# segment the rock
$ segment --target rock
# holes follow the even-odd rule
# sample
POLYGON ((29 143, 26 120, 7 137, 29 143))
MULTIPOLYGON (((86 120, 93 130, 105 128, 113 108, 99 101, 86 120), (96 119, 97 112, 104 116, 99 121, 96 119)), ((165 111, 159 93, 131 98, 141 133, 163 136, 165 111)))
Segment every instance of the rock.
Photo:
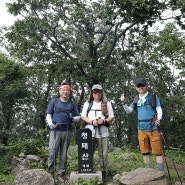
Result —
POLYGON ((14 181, 14 185, 29 185, 27 184, 32 185, 54 185, 54 180, 53 178, 49 173, 42 169, 33 169, 29 170, 24 170, 19 173, 15 178, 14 181))
POLYGON ((177 171, 181 172, 181 173, 185 174, 185 165, 176 164, 175 166, 176 166, 177 171))
POLYGON ((139 168, 133 171, 122 174, 122 175, 119 181, 121 185, 167 185, 167 179, 166 181, 164 172, 160 172, 157 170, 149 168, 139 168))
POLYGON ((125 160, 130 161, 136 160, 135 159, 135 155, 132 151, 132 153, 127 153, 123 155, 125 156, 123 156, 125 160))
POLYGON ((27 169, 29 169, 29 162, 27 160, 20 158, 22 159, 15 157, 13 157, 12 160, 12 165, 11 163, 12 168, 11 175, 15 175, 14 176, 20 172, 21 171, 27 169))
POLYGON ((27 159, 30 163, 35 162, 40 162, 41 160, 42 159, 38 156, 34 155, 27 155, 26 157, 26 161, 27 159))
POLYGON ((19 156, 20 159, 22 159, 26 158, 26 155, 24 153, 20 153, 19 156))
POLYGON ((119 180, 121 176, 120 174, 117 174, 113 176, 113 180, 112 181, 114 185, 115 185, 119 184, 119 180))
POLYGON ((11 163, 12 169, 11 174, 15 176, 21 171, 24 170, 30 169, 30 164, 35 162, 38 166, 42 161, 41 158, 37 156, 33 155, 25 155, 24 158, 21 154, 21 158, 13 157, 12 160, 12 165, 11 163))

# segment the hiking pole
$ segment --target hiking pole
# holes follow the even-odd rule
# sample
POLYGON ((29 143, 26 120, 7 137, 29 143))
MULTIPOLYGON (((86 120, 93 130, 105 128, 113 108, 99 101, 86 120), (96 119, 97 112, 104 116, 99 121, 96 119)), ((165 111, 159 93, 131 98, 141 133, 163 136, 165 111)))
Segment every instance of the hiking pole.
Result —
MULTIPOLYGON (((171 185, 172 185, 171 175, 170 174, 169 167, 167 161, 165 152, 164 148, 164 144, 163 147, 163 153, 164 159, 167 169, 168 175, 170 182, 171 185)), ((157 125, 159 136, 160 134, 161 142, 163 142, 162 135, 161 137, 162 134, 160 130, 158 125, 157 125)))
POLYGON ((59 182, 60 182, 65 185, 66 183, 66 172, 67 156, 68 140, 68 123, 63 123, 59 125, 64 127, 65 130, 65 125, 66 127, 66 132, 64 131, 62 133, 60 144, 60 155, 59 168, 59 172, 61 169, 61 172, 62 173, 58 174, 58 178, 59 182), (62 171, 63 169, 66 171, 62 171))
MULTIPOLYGON (((104 183, 108 181, 107 180, 105 168, 105 163, 103 149, 102 135, 101 128, 100 129, 101 125, 98 125, 98 130, 100 137, 100 143, 101 149, 102 163, 102 169, 103 167, 102 174, 102 179, 104 183)), ((101 119, 100 117, 99 119, 101 119)))
MULTIPOLYGON (((102 177, 104 182, 108 181, 107 180, 105 168, 105 162, 103 153, 103 149, 102 136, 101 130, 98 126, 100 136, 101 138, 101 143, 102 155, 102 159, 104 171, 102 171, 102 177)), ((104 119, 108 118, 108 115, 107 102, 101 102, 101 108, 102 114, 103 114, 105 118, 104 119)), ((105 123, 107 127, 108 125, 106 121, 105 119, 104 121, 104 125, 105 123)))
MULTIPOLYGON (((171 175, 170 174, 169 167, 167 161, 165 152, 164 147, 164 146, 162 143, 163 151, 163 155, 167 170, 168 174, 168 177, 171 185, 172 185, 171 175)), ((158 133, 159 133, 161 142, 163 143, 162 134, 160 129, 159 126, 160 125, 157 125, 158 133)), ((157 120, 157 113, 155 114, 154 115, 152 124, 154 125, 156 120, 157 120)))
POLYGON ((66 140, 66 143, 65 141, 66 145, 65 152, 66 152, 65 161, 66 159, 65 163, 65 167, 64 180, 64 185, 66 185, 66 177, 67 163, 67 156, 68 142, 68 123, 65 125, 67 126, 66 137, 65 136, 66 140))
POLYGON ((66 184, 66 178, 67 164, 67 157, 68 143, 68 134, 69 136, 68 129, 68 124, 67 122, 67 127, 66 140, 67 140, 66 147, 66 166, 64 178, 64 185, 66 184))
POLYGON ((170 160, 172 163, 177 175, 179 180, 181 184, 182 185, 182 182, 176 167, 174 162, 170 154, 167 143, 164 136, 164 132, 161 127, 160 125, 156 126, 158 127, 158 130, 160 134, 161 138, 166 146, 167 148, 167 150, 170 160))
MULTIPOLYGON (((56 179, 55 175, 56 167, 56 128, 54 128, 54 185, 55 185, 55 181, 56 179)), ((53 124, 56 125, 56 123, 53 124)))
POLYGON ((103 167, 102 165, 103 169, 102 174, 102 179, 104 183, 105 181, 106 176, 105 165, 103 152, 103 148, 102 135, 101 131, 100 126, 98 126, 98 130, 100 137, 101 153, 102 159, 102 163, 103 167))

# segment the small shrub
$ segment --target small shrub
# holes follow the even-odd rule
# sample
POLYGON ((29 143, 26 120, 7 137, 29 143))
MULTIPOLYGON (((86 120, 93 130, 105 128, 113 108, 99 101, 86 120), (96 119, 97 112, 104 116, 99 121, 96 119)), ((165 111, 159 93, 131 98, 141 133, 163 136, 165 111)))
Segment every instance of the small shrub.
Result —
POLYGON ((95 179, 86 180, 82 178, 77 178, 79 179, 75 181, 74 184, 75 185, 101 185, 103 183, 101 179, 100 181, 100 179, 96 177, 95 179))

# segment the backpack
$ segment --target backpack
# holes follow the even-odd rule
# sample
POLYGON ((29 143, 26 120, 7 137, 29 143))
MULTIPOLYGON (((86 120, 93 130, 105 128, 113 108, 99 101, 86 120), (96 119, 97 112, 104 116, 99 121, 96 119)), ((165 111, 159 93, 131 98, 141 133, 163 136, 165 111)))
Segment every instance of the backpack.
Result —
POLYGON ((74 103, 70 98, 70 110, 69 111, 61 108, 57 108, 57 103, 59 98, 55 98, 53 108, 53 114, 55 110, 58 109, 63 112, 67 114, 68 119, 72 122, 73 117, 75 112, 74 111, 74 103))
MULTIPOLYGON (((86 116, 88 116, 88 114, 91 109, 93 105, 93 101, 90 101, 89 104, 87 111, 86 116)), ((109 123, 108 123, 106 124, 104 125, 108 127, 109 127, 109 123)), ((108 115, 104 115, 106 119, 107 117, 108 119, 108 115)), ((86 126, 87 123, 84 122, 86 126)))
MULTIPOLYGON (((148 101, 145 102, 145 106, 148 102, 154 110, 156 107, 156 94, 152 93, 149 92, 147 96, 148 97, 148 101)), ((137 103, 139 99, 139 94, 137 94, 134 98, 133 102, 134 106, 134 109, 137 109, 137 103)))

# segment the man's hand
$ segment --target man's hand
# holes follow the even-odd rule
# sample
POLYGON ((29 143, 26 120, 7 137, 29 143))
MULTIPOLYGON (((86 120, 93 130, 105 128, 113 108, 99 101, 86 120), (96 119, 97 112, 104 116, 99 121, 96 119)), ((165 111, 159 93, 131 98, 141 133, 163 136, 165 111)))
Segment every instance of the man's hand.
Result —
POLYGON ((157 119, 154 121, 157 126, 160 126, 160 120, 157 119))
POLYGON ((73 122, 78 122, 80 120, 81 116, 74 116, 73 118, 73 122))
POLYGON ((58 126, 56 124, 53 124, 49 125, 50 129, 53 129, 54 127, 54 129, 58 126))
POLYGON ((124 102, 125 98, 124 94, 121 94, 121 95, 120 99, 122 103, 124 102))

